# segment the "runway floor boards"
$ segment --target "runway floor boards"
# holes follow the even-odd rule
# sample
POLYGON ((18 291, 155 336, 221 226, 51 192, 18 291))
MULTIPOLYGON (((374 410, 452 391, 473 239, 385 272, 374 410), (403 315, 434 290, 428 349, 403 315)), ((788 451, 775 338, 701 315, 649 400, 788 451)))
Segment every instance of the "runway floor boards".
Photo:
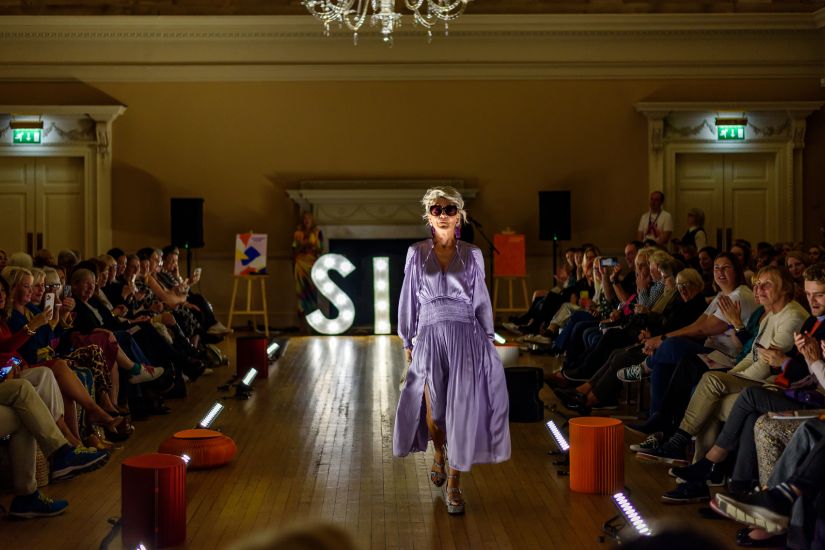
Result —
MULTIPOLYGON (((566 549, 612 547, 597 541, 603 522, 616 512, 608 497, 572 493, 546 453, 552 444, 542 423, 511 424, 513 459, 501 465, 480 465, 461 478, 468 509, 464 517, 448 517, 442 491, 431 486, 427 475, 432 459, 431 451, 400 459, 392 457, 392 429, 403 357, 399 338, 392 336, 302 337, 291 339, 286 355, 270 368, 269 378, 256 380, 254 397, 247 401, 225 400, 226 409, 214 425, 235 439, 239 452, 233 464, 218 470, 188 472, 188 549, 221 548, 252 531, 289 525, 298 520, 324 520, 346 525, 362 548, 417 548, 566 549)), ((137 431, 102 470, 43 489, 47 495, 70 500, 69 510, 60 517, 26 521, 0 520, 0 548, 19 549, 97 548, 110 529, 106 519, 120 515, 120 464, 125 457, 156 451, 160 442, 177 430, 193 427, 213 402, 226 394, 216 390, 233 372, 226 366, 192 384, 188 398, 169 402, 173 413, 136 424, 137 431)), ((662 466, 639 464, 628 451, 626 457, 626 483, 636 504, 648 518, 668 519, 716 534, 732 548, 735 523, 700 519, 697 505, 667 506, 658 502, 661 494, 675 485, 662 466)), ((224 343, 234 364, 234 340, 224 343)), ((547 404, 555 399, 546 388, 541 395, 547 404)), ((0 499, 7 508, 12 496, 7 491, 0 499)), ((118 536, 109 548, 123 548, 118 536)))

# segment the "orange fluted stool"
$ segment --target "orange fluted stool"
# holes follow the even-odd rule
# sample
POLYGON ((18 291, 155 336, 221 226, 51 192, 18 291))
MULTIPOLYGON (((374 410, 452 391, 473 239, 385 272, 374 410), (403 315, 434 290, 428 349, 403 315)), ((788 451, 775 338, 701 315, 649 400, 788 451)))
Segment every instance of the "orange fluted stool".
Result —
POLYGON ((162 443, 159 448, 159 452, 168 454, 181 456, 186 453, 191 459, 188 465, 189 469, 204 469, 220 467, 228 463, 235 457, 237 450, 235 442, 227 436, 217 431, 199 428, 179 431, 162 443))
POLYGON ((128 458, 123 461, 121 468, 122 494, 122 537, 124 548, 134 548, 141 542, 152 548, 159 548, 183 545, 186 541, 186 494, 185 490, 186 466, 183 460, 178 456, 156 453, 151 453, 128 458))
POLYGON ((624 434, 622 421, 616 419, 600 417, 580 417, 569 420, 569 429, 570 489, 577 492, 595 494, 612 494, 624 487, 624 434))

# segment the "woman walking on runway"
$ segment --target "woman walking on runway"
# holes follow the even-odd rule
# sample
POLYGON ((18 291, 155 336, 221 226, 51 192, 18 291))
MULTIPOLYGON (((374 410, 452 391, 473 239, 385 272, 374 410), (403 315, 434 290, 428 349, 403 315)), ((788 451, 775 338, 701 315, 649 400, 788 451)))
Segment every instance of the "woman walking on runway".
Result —
POLYGON ((508 400, 503 367, 493 344, 493 315, 485 280, 483 257, 479 247, 458 240, 461 222, 467 220, 463 199, 456 189, 449 187, 435 187, 428 190, 422 200, 426 220, 434 237, 414 244, 408 250, 399 306, 398 332, 403 342, 409 367, 396 412, 393 451, 396 456, 405 456, 411 452, 426 451, 429 438, 434 442, 434 461, 430 473, 430 481, 439 488, 447 481, 447 507, 450 514, 464 513, 464 500, 459 488, 460 472, 468 472, 473 464, 502 462, 510 458, 510 440, 508 420, 508 400))

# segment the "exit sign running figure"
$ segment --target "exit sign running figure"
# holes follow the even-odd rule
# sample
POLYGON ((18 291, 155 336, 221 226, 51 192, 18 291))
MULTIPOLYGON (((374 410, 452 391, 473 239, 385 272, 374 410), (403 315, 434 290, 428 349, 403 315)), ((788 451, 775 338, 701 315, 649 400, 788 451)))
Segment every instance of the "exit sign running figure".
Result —
POLYGON ((717 126, 717 137, 718 141, 740 140, 741 141, 745 140, 745 126, 717 126))
POLYGON ((42 129, 13 129, 13 144, 41 144, 41 137, 42 129))

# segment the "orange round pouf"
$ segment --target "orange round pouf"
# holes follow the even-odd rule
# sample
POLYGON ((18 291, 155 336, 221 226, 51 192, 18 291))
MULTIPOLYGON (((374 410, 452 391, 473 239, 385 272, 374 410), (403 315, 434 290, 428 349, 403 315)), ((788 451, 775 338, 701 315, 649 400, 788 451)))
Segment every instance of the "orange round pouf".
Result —
POLYGON ((237 450, 235 442, 227 436, 217 431, 205 429, 190 429, 177 432, 159 446, 159 453, 171 454, 180 456, 184 454, 188 455, 191 459, 188 465, 188 469, 201 469, 216 468, 227 464, 235 457, 237 450))
POLYGON ((570 489, 577 492, 595 494, 612 494, 624 487, 624 434, 622 422, 617 419, 601 417, 579 417, 569 420, 570 448, 569 452, 570 466, 570 489))

